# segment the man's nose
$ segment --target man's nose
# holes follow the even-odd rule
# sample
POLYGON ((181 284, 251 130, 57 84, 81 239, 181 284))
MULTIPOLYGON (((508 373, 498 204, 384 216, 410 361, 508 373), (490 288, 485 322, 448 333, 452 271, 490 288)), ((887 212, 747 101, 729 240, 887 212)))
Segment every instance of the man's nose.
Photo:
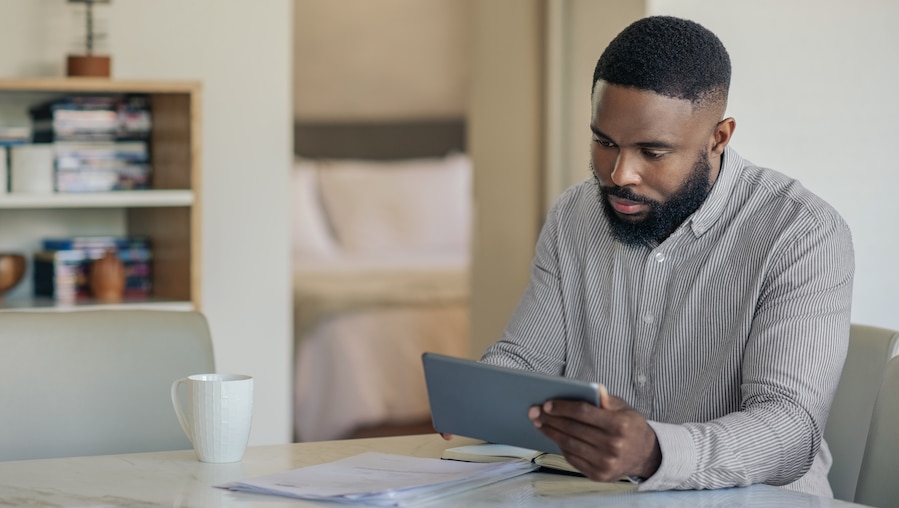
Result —
POLYGON ((639 184, 641 180, 640 173, 639 162, 635 156, 624 151, 620 150, 615 162, 615 166, 611 175, 612 182, 616 185, 621 187, 639 184))

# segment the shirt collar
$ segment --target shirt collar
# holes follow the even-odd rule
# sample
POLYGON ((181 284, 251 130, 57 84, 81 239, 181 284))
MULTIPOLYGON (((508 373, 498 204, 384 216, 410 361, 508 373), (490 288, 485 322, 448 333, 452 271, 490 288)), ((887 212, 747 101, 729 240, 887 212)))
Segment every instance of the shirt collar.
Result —
POLYGON ((731 147, 726 147, 718 176, 708 196, 705 201, 689 220, 691 229, 696 237, 700 237, 713 226, 723 213, 742 170, 744 163, 743 159, 731 147))

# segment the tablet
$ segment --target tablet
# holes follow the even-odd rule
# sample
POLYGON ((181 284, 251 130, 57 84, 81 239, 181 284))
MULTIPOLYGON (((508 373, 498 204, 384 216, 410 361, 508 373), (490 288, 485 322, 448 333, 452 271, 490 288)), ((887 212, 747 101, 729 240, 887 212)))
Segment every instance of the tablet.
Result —
POLYGON ((529 408, 551 399, 583 400, 599 406, 598 384, 578 380, 489 365, 469 360, 432 353, 424 353, 422 358, 433 425, 438 432, 446 433, 484 440, 489 442, 517 446, 550 453, 562 453, 557 445, 538 430, 527 416, 529 408))

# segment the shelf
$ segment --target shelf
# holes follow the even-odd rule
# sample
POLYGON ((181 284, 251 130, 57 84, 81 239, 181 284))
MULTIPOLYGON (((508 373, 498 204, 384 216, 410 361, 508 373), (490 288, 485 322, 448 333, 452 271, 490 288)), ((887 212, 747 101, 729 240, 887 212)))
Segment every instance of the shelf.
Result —
POLYGON ((119 208, 142 207, 173 207, 190 206, 194 204, 194 193, 189 190, 141 190, 139 191, 128 191, 89 193, 44 194, 20 194, 10 193, 0 195, 0 209, 45 209, 68 208, 119 208))
POLYGON ((47 78, 0 79, 0 91, 7 92, 55 92, 64 93, 79 92, 92 93, 115 92, 142 93, 189 93, 199 91, 199 83, 190 81, 119 80, 114 80, 106 78, 66 78, 51 77, 47 78))
POLYGON ((11 311, 61 311, 59 312, 119 309, 124 310, 165 310, 188 311, 195 309, 194 303, 187 301, 155 299, 126 300, 119 302, 80 301, 76 303, 62 303, 49 298, 36 297, 11 300, 0 299, 0 312, 11 311))

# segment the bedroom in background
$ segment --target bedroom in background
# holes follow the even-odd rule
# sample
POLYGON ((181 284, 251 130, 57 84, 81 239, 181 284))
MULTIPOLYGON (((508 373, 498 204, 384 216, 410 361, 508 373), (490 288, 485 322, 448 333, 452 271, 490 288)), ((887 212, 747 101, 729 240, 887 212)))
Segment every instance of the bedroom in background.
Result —
POLYGON ((295 0, 294 59, 294 164, 292 189, 295 378, 294 437, 297 442, 432 431, 419 356, 427 350, 466 358, 470 354, 469 292, 470 242, 473 212, 472 165, 465 148, 471 2, 452 0, 402 0, 335 2, 325 0, 295 0))

